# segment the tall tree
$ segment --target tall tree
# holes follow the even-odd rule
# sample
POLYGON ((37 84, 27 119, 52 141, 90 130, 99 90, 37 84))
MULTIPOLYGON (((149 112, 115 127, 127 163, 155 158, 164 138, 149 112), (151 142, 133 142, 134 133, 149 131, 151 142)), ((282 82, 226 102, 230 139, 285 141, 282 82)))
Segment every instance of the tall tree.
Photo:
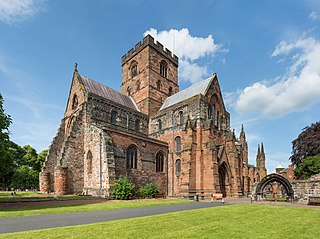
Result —
POLYGON ((290 159, 293 164, 293 165, 297 166, 303 162, 303 161, 306 157, 320 155, 320 121, 315 123, 314 123, 309 126, 305 127, 303 130, 296 139, 292 141, 292 154, 290 158, 290 159))
POLYGON ((14 167, 13 162, 13 158, 12 154, 9 149, 10 142, 9 135, 9 127, 12 122, 12 120, 10 116, 5 113, 3 105, 4 101, 2 96, 0 93, 0 188, 6 188, 10 182, 10 175, 12 174, 14 167))
POLYGON ((34 170, 38 171, 39 172, 40 172, 43 166, 43 164, 45 160, 48 153, 48 150, 45 150, 41 151, 38 155, 36 164, 34 168, 34 170))

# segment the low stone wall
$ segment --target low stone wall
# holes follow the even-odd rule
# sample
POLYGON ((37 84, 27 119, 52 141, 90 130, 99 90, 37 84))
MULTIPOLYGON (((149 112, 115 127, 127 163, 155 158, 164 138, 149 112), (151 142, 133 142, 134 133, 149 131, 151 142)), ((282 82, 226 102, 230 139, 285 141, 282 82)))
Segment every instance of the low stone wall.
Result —
POLYGON ((309 196, 316 196, 320 197, 320 174, 318 174, 306 180, 294 180, 290 183, 292 183, 292 187, 294 191, 294 196, 295 200, 298 200, 298 202, 304 204, 308 204, 308 200, 309 196), (315 194, 318 193, 317 195, 315 194))

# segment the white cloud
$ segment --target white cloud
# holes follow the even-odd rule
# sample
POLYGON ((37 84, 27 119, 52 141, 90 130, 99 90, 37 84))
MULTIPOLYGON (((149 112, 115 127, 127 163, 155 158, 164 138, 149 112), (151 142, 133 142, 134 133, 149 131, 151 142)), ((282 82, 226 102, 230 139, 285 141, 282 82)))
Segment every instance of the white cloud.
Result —
POLYGON ((19 23, 24 21, 29 18, 33 17, 35 14, 44 9, 44 4, 45 0, 1 0, 0 3, 0 21, 10 24, 19 23))
POLYGON ((250 86, 245 88, 240 95, 235 105, 236 110, 241 113, 254 112, 258 112, 270 117, 276 117, 285 115, 292 112, 296 112, 305 110, 315 104, 320 103, 320 63, 319 59, 320 51, 320 43, 313 38, 304 38, 290 43, 283 41, 278 45, 272 54, 273 57, 284 55, 289 56, 292 61, 291 66, 284 72, 283 76, 274 83, 269 84, 265 82, 257 82, 250 86))
POLYGON ((143 34, 145 36, 149 34, 155 38, 155 40, 161 43, 179 57, 179 73, 181 80, 188 81, 194 83, 204 79, 208 75, 208 71, 206 66, 201 66, 197 63, 195 61, 204 57, 213 57, 215 53, 219 51, 223 51, 220 46, 214 42, 212 35, 205 37, 195 37, 190 34, 187 28, 180 29, 182 30, 171 29, 167 31, 158 31, 152 28, 143 34))
POLYGON ((320 17, 318 13, 313 11, 313 13, 312 11, 309 15, 309 17, 312 21, 316 21, 320 20, 320 17))
POLYGON ((189 62, 190 61, 182 60, 179 63, 179 75, 180 79, 187 81, 190 81, 191 83, 195 83, 202 79, 204 79, 204 77, 208 75, 208 70, 206 66, 199 66, 198 64, 189 62))

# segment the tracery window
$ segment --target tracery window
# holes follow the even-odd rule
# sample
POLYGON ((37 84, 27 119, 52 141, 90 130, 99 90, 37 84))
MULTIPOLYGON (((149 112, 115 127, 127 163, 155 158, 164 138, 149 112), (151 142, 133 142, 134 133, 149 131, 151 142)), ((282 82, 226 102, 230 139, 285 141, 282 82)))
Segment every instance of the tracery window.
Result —
POLYGON ((166 61, 162 60, 160 63, 160 75, 164 77, 167 77, 167 65, 166 61))
POLYGON ((134 145, 132 145, 128 147, 127 152, 127 169, 136 169, 137 167, 137 147, 134 145))
POLYGON ((156 155, 156 172, 163 172, 164 158, 164 154, 162 152, 158 152, 156 155))

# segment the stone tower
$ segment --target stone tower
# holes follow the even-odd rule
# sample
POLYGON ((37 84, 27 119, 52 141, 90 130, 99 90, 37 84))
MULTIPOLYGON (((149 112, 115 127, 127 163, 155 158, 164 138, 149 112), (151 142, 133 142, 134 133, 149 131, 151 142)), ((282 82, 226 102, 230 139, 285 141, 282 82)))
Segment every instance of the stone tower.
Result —
POLYGON ((154 38, 149 35, 147 35, 142 42, 137 43, 129 52, 122 57, 122 78, 121 93, 132 97, 136 103, 141 112, 150 115, 156 113, 160 108, 167 97, 179 91, 178 80, 178 57, 174 55, 159 42, 155 43, 154 38))

